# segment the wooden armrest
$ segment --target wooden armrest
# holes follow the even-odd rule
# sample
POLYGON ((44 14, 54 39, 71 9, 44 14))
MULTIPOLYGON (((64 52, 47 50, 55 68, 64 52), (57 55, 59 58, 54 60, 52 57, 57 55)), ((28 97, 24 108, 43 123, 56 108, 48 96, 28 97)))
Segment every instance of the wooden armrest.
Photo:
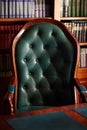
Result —
POLYGON ((76 89, 75 90, 76 90, 76 93, 79 93, 77 95, 79 95, 82 101, 82 102, 86 102, 86 98, 85 98, 85 95, 82 92, 78 80, 76 79, 74 80, 74 84, 75 84, 76 89), (77 89, 77 90, 76 89, 77 89))
POLYGON ((8 100, 10 107, 10 111, 12 116, 14 113, 14 107, 13 103, 14 95, 14 86, 10 85, 12 86, 9 86, 8 90, 4 98, 6 100, 8 100))

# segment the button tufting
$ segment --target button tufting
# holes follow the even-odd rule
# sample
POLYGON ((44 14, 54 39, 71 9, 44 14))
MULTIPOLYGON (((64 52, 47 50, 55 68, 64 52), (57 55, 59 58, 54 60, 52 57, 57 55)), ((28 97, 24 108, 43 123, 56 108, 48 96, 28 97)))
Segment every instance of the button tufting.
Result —
POLYGON ((24 60, 25 64, 27 61, 26 57, 24 60))
POLYGON ((36 59, 36 62, 39 63, 39 59, 36 59))

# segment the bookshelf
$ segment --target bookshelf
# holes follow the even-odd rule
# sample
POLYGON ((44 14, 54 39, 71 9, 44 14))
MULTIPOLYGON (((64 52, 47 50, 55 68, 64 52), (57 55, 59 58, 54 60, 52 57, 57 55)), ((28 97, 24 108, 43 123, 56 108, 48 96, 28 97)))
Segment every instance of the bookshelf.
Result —
POLYGON ((77 72, 77 76, 79 80, 79 83, 85 85, 87 88, 87 9, 86 4, 87 6, 87 0, 56 0, 54 6, 55 7, 54 14, 54 18, 64 23, 67 27, 72 33, 79 42, 80 55, 79 56, 79 63, 77 72))
POLYGON ((0 18, 33 18, 37 17, 35 18, 40 17, 49 17, 49 16, 53 17, 54 13, 53 9, 54 10, 53 6, 54 8, 54 0, 10 0, 8 3, 8 0, 1 0, 0 3, 0 18))

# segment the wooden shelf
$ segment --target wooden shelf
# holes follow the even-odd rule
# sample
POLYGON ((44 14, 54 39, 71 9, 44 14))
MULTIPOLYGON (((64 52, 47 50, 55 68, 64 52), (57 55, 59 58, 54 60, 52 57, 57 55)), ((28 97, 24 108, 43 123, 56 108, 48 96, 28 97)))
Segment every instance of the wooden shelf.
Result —
MULTIPOLYGON (((58 5, 59 6, 56 5, 55 11, 55 15, 58 20, 64 23, 64 22, 69 23, 75 21, 87 21, 87 17, 63 17, 59 16, 62 15, 60 13, 62 9, 60 8, 62 8, 61 5, 61 0, 56 0, 58 5)), ((87 68, 86 67, 84 68, 79 68, 78 66, 77 72, 77 76, 79 80, 80 84, 82 84, 86 86, 87 86, 87 68)), ((86 42, 78 42, 79 46, 79 59, 78 59, 80 62, 80 58, 81 54, 80 56, 81 48, 87 48, 87 42, 86 40, 86 42)), ((86 29, 86 36, 87 34, 87 28, 86 29)), ((87 26, 87 24, 85 25, 87 26)), ((77 40, 79 41, 79 39, 77 40)), ((87 40, 87 37, 86 39, 87 40)))
POLYGON ((79 21, 84 20, 84 21, 87 20, 87 17, 61 17, 60 20, 63 21, 70 21, 75 20, 73 21, 78 20, 78 21, 81 20, 79 21))
POLYGON ((83 43, 79 43, 80 46, 87 46, 87 42, 83 43))
POLYGON ((87 79, 87 68, 78 68, 77 75, 78 78, 81 79, 87 79))

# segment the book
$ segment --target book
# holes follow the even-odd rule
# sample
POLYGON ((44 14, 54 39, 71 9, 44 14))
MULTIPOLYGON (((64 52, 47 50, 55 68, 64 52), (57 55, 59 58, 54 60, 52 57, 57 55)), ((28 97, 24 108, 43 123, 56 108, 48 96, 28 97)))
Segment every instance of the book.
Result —
POLYGON ((86 68, 87 66, 87 47, 85 48, 86 60, 86 68))
POLYGON ((76 36, 77 29, 76 26, 76 22, 74 20, 72 23, 73 28, 72 29, 73 36, 77 37, 76 36))
POLYGON ((71 15, 71 10, 72 6, 71 8, 72 4, 72 0, 69 0, 69 4, 68 11, 68 17, 71 17, 72 13, 71 15))
POLYGON ((64 0, 63 7, 64 5, 63 10, 63 15, 64 17, 68 17, 69 9, 69 0, 64 0))
POLYGON ((2 24, 0 27, 0 49, 3 49, 4 38, 3 33, 4 35, 3 26, 2 24))
POLYGON ((85 20, 84 25, 84 35, 83 33, 84 37, 84 42, 87 42, 86 37, 87 39, 87 22, 85 20))
POLYGON ((12 3, 12 17, 15 18, 16 16, 15 11, 16 9, 15 0, 13 0, 12 3))
MULTIPOLYGON (((50 15, 50 11, 51 1, 50 0, 46 0, 45 3, 45 11, 46 17, 49 17, 50 15)), ((51 10, 52 10, 52 9, 51 8, 51 10)))
POLYGON ((0 54, 0 78, 2 75, 2 73, 3 67, 2 61, 3 57, 2 59, 2 54, 0 54))
POLYGON ((80 51, 80 67, 86 67, 86 55, 85 48, 81 48, 80 51))
POLYGON ((35 17, 39 17, 39 13, 38 6, 38 0, 35 0, 35 17))
POLYGON ((20 13, 19 10, 19 2, 16 0, 15 3, 15 8, 16 6, 15 13, 15 17, 18 18, 19 18, 20 13))
POLYGON ((25 19, 28 15, 28 8, 27 1, 23 0, 23 16, 25 19))
POLYGON ((27 17, 34 17, 35 13, 35 2, 34 4, 35 0, 28 0, 27 5, 27 17))
POLYGON ((80 17, 80 12, 81 8, 80 4, 80 0, 76 0, 76 6, 75 4, 76 10, 75 8, 76 11, 75 17, 76 15, 76 17, 80 17))
POLYGON ((38 0, 38 17, 42 17, 43 16, 42 13, 42 0, 38 0))
POLYGON ((19 3, 19 17, 21 18, 22 17, 23 19, 23 1, 21 0, 19 3))
POLYGON ((76 37, 79 42, 79 22, 77 20, 76 29, 76 37))
POLYGON ((9 17, 9 2, 10 4, 9 0, 5 0, 7 1, 4 1, 4 17, 7 18, 9 17))
POLYGON ((84 0, 84 11, 83 9, 84 13, 83 11, 84 15, 82 16, 86 17, 87 15, 87 0, 84 0))
POLYGON ((86 31, 86 43, 87 41, 87 21, 85 25, 86 31))
POLYGON ((84 0, 81 0, 80 3, 80 16, 83 17, 84 15, 84 0))
POLYGON ((5 18, 5 13, 4 10, 5 12, 4 1, 1 1, 0 4, 0 16, 1 18, 5 18))
POLYGON ((60 3, 60 17, 63 17, 64 12, 63 14, 64 10, 64 4, 63 0, 61 0, 60 3))
POLYGON ((31 0, 32 12, 32 16, 30 17, 35 17, 35 0, 31 0))
POLYGON ((12 18, 13 16, 13 3, 14 2, 10 1, 8 3, 8 18, 12 18))
POLYGON ((81 42, 82 42, 82 28, 83 30, 82 22, 79 22, 79 37, 78 41, 81 42))
POLYGON ((74 17, 76 16, 76 0, 72 0, 71 7, 71 16, 74 17))
POLYGON ((46 17, 45 10, 46 9, 45 6, 45 0, 42 0, 42 17, 46 17))
POLYGON ((12 76, 11 66, 10 55, 7 53, 8 54, 4 53, 6 54, 0 54, 0 77, 8 77, 12 76))

